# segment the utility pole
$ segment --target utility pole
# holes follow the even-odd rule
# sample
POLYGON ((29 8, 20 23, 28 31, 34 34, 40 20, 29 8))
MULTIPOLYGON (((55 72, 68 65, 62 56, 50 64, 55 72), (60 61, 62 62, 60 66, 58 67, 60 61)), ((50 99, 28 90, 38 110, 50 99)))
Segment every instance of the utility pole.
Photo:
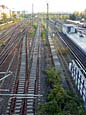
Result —
POLYGON ((49 10, 49 6, 47 2, 47 12, 46 25, 46 35, 47 33, 46 37, 47 35, 46 40, 46 44, 48 44, 48 22, 49 18, 48 14, 49 10))
POLYGON ((49 6, 47 2, 47 20, 49 18, 48 15, 49 10, 49 6))
POLYGON ((34 19, 33 21, 34 11, 34 5, 32 3, 32 25, 33 27, 33 23, 34 19))

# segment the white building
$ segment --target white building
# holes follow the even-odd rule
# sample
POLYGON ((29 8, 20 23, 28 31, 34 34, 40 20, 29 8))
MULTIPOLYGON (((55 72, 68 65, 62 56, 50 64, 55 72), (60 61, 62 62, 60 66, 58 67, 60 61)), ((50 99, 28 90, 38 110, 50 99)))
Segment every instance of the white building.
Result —
POLYGON ((85 70, 81 67, 77 60, 72 60, 69 64, 69 69, 71 73, 72 77, 79 92, 86 106, 86 74, 85 70))
POLYGON ((11 14, 11 10, 7 7, 4 5, 0 5, 0 19, 2 19, 2 15, 4 12, 7 16, 7 18, 10 18, 11 14))

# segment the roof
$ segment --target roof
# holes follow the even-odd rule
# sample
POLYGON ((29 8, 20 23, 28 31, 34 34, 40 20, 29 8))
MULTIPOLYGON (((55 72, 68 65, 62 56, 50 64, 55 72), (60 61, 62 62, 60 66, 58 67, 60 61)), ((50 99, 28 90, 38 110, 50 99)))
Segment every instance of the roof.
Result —
POLYGON ((63 24, 63 26, 70 27, 75 27, 73 28, 78 27, 76 25, 72 24, 63 24))
POLYGON ((69 20, 65 20, 72 23, 76 23, 76 24, 81 22, 77 20, 71 20, 67 19, 69 20))
POLYGON ((74 44, 75 42, 86 54, 86 35, 82 35, 85 37, 80 37, 80 33, 76 33, 74 34, 67 34, 67 35, 73 42, 74 40, 74 44))

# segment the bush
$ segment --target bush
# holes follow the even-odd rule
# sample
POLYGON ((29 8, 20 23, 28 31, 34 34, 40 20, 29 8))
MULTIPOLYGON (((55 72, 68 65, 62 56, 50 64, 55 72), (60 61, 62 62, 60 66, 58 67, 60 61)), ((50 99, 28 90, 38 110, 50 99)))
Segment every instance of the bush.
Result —
POLYGON ((39 113, 46 113, 46 115, 84 115, 86 114, 84 110, 83 109, 82 103, 80 99, 69 91, 67 91, 62 87, 61 82, 61 77, 59 72, 54 68, 51 68, 46 71, 46 72, 48 79, 48 83, 51 84, 52 84, 52 86, 49 92, 48 93, 47 99, 47 103, 43 105, 40 106, 38 110, 39 111, 41 112, 39 113), (42 108, 43 106, 43 110, 42 108))

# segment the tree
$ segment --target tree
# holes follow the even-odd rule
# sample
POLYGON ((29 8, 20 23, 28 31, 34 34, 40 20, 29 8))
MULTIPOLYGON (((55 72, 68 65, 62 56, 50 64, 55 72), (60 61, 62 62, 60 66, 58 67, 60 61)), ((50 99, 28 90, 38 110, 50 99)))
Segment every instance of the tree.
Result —
POLYGON ((17 15, 13 12, 12 13, 12 17, 15 18, 16 18, 17 15))
POLYGON ((12 12, 12 18, 13 22, 16 22, 17 18, 17 14, 14 12, 12 12))
POLYGON ((48 77, 48 83, 52 86, 58 83, 58 85, 61 81, 60 76, 59 78, 60 74, 55 68, 51 68, 47 70, 46 73, 48 77))
POLYGON ((86 8, 82 13, 82 18, 85 18, 86 20, 86 8))
POLYGON ((76 20, 76 17, 74 13, 72 14, 68 17, 72 20, 76 20))
POLYGON ((5 23, 7 19, 7 14, 6 13, 2 13, 2 18, 4 21, 5 23))

